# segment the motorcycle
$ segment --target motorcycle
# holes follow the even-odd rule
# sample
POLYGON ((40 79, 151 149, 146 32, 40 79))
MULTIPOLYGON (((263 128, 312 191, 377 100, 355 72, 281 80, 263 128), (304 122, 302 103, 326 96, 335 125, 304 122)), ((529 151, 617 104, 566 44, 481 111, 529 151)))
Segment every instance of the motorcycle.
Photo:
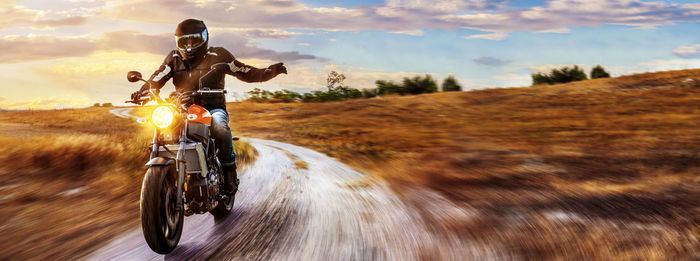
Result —
MULTIPOLYGON (((224 94, 226 90, 208 89, 181 93, 173 92, 167 100, 160 98, 158 90, 151 87, 148 91, 148 95, 128 102, 142 105, 149 101, 154 101, 158 104, 151 114, 151 120, 155 127, 150 160, 145 164, 148 168, 143 179, 140 197, 140 212, 143 234, 150 248, 156 253, 167 254, 174 250, 180 239, 183 228, 183 216, 210 213, 218 220, 227 216, 231 210, 235 200, 235 193, 224 193, 223 168, 218 159, 214 140, 210 134, 210 129, 212 118, 208 110, 201 106, 191 103, 194 97, 215 94, 224 94)), ((131 70, 127 75, 128 82, 149 82, 143 79, 141 73, 131 70)))

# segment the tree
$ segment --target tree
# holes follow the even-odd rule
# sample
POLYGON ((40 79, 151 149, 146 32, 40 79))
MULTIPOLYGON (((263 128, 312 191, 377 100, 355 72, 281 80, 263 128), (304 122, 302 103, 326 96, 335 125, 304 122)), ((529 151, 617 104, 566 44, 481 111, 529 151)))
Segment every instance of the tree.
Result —
POLYGON ((462 88, 457 81, 453 75, 451 75, 444 79, 441 87, 443 92, 454 91, 462 91, 462 88))
POLYGON ((403 87, 391 81, 378 80, 374 83, 377 85, 377 94, 380 95, 398 94, 402 95, 404 94, 403 87))
POLYGON ((431 75, 427 74, 425 77, 416 76, 412 78, 404 78, 403 83, 403 88, 405 93, 410 94, 432 93, 437 91, 437 83, 433 80, 431 75))
POLYGON ((327 87, 329 91, 334 90, 338 87, 342 87, 343 82, 346 78, 344 75, 335 71, 331 71, 327 76, 327 83, 326 87, 327 87))
POLYGON ((604 78, 609 78, 610 76, 610 74, 600 65, 598 65, 593 68, 592 69, 590 73, 591 79, 604 78))
POLYGON ((531 75, 533 81, 533 85, 546 84, 554 84, 554 83, 550 77, 546 74, 542 73, 536 73, 531 75))
POLYGON ((549 84, 562 83, 566 83, 575 81, 588 80, 587 76, 583 70, 576 65, 572 67, 567 66, 560 69, 552 69, 549 74, 537 73, 531 75, 533 80, 533 85, 541 84, 545 83, 549 84))
POLYGON ((552 69, 550 76, 555 83, 566 83, 575 81, 588 80, 587 76, 584 71, 576 65, 572 68, 564 67, 561 69, 552 69))

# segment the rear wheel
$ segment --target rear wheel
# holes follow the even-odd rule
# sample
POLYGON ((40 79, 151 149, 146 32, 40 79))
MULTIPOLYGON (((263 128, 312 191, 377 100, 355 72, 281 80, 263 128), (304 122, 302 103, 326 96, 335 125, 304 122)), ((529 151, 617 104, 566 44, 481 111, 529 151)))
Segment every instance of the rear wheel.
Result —
POLYGON ((173 165, 169 166, 153 166, 149 168, 144 178, 141 191, 140 210, 143 233, 146 241, 151 249, 155 252, 161 254, 166 254, 171 252, 177 245, 181 237, 183 224, 183 211, 176 211, 177 199, 177 175, 173 165))
POLYGON ((230 213, 233 208, 233 204, 236 200, 236 192, 234 189, 234 191, 225 196, 221 199, 219 199, 219 203, 218 204, 217 203, 215 208, 209 211, 214 217, 215 220, 219 220, 225 218, 230 213))
POLYGON ((226 196, 223 198, 219 200, 217 205, 214 209, 210 210, 210 213, 214 216, 215 220, 219 220, 225 218, 230 212, 234 204, 235 200, 235 191, 230 195, 226 196))

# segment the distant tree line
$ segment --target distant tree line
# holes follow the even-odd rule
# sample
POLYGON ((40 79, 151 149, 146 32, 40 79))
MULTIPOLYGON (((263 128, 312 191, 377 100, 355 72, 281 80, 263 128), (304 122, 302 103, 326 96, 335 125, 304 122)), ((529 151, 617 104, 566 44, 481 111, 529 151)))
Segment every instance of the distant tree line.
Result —
POLYGON ((99 104, 101 103, 96 103, 92 106, 97 107, 113 107, 113 104, 111 103, 105 103, 99 104))
MULTIPOLYGON (((313 91, 309 93, 299 93, 285 89, 273 92, 256 88, 248 92, 250 96, 250 100, 258 102, 318 102, 341 101, 349 99, 366 98, 389 95, 415 95, 425 93, 433 93, 438 91, 438 85, 431 75, 417 76, 411 78, 405 77, 401 83, 395 83, 391 81, 378 80, 375 82, 376 88, 365 89, 359 90, 342 84, 346 78, 343 74, 333 71, 327 76, 326 91, 313 91)), ((454 76, 448 76, 442 83, 441 88, 443 92, 452 91, 461 91, 462 88, 454 76)))
MULTIPOLYGON (((553 69, 548 73, 535 73, 531 75, 533 83, 533 85, 544 84, 550 84, 565 83, 577 81, 587 80, 589 78, 584 71, 576 65, 572 67, 566 66, 562 68, 558 69, 553 69)), ((602 78, 609 78, 610 74, 600 65, 598 65, 591 69, 590 76, 591 79, 602 78)))

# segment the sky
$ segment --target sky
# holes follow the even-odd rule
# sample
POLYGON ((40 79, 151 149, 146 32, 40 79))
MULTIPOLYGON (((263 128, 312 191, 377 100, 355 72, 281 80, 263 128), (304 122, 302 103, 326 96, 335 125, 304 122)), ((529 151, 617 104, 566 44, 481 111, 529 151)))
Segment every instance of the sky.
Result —
MULTIPOLYGON (((260 68, 283 61, 290 72, 263 83, 244 83, 232 77, 226 77, 230 100, 243 97, 246 92, 254 88, 273 90, 288 89, 303 92, 323 89, 326 75, 331 71, 343 73, 347 78, 345 84, 358 89, 373 88, 376 80, 400 81, 404 77, 429 74, 439 81, 453 74, 465 90, 498 87, 530 86, 530 74, 564 66, 577 65, 587 70, 600 63, 614 76, 653 71, 700 68, 700 2, 684 0, 651 1, 631 0, 547 0, 531 1, 485 0, 373 0, 369 1, 263 0, 217 1, 211 0, 62 0, 1 0, 0 5, 0 105, 0 109, 45 109, 89 106, 97 102, 121 105, 141 85, 126 82, 126 71, 137 70, 148 76, 161 64, 166 54, 175 48, 174 29, 180 21, 190 18, 202 19, 209 28, 210 46, 224 46, 240 61, 260 68)), ((172 83, 167 83, 165 91, 174 90, 172 83)))

